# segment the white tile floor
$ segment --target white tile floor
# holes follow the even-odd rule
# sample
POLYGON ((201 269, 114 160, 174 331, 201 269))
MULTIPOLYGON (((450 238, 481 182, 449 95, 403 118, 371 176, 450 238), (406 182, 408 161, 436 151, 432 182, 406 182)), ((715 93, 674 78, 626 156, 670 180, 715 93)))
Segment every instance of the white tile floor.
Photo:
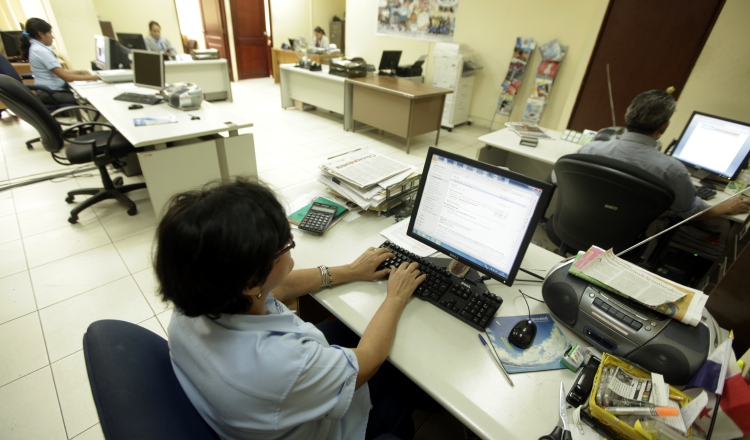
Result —
MULTIPOLYGON (((66 222, 71 206, 64 201, 68 189, 100 186, 98 174, 82 173, 76 178, 63 178, 6 190, 6 185, 38 177, 40 173, 71 171, 71 167, 57 165, 40 145, 29 152, 23 142, 37 135, 31 127, 5 112, 0 120, 0 360, 0 438, 27 439, 103 439, 87 378, 81 344, 83 334, 90 322, 107 318, 131 321, 164 336, 171 311, 156 295, 150 256, 156 221, 145 189, 129 193, 138 206, 139 213, 131 218, 118 203, 109 200, 83 211, 76 225, 66 222)), ((316 167, 326 156, 362 145, 421 167, 428 146, 434 142, 434 133, 418 137, 412 144, 410 156, 405 154, 405 140, 367 128, 353 133, 343 131, 341 117, 322 110, 306 112, 281 109, 279 86, 268 79, 242 81, 233 85, 234 103, 219 104, 227 110, 242 113, 254 120, 254 135, 260 178, 278 189, 314 179, 316 167)), ((480 144, 477 140, 487 128, 462 126, 451 132, 441 131, 439 147, 474 158, 480 144)), ((454 438, 462 433, 461 424, 444 414, 439 417, 420 416, 418 438, 454 438)), ((124 178, 126 182, 140 182, 140 177, 124 178)))

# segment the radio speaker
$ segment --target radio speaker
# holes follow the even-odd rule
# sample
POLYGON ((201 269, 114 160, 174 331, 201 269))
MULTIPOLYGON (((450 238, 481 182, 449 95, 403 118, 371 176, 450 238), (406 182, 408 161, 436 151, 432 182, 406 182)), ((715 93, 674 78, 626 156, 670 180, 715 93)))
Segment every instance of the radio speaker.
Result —
POLYGON ((567 270, 557 270, 548 276, 543 285, 542 293, 546 304, 556 317, 567 325, 572 327, 576 324, 581 296, 588 283, 580 278, 567 276, 567 270))

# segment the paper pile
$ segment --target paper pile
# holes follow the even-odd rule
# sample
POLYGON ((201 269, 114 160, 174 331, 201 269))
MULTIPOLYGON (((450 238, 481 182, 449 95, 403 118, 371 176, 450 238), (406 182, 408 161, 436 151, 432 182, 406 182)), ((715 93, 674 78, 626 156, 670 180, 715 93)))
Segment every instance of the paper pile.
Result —
POLYGON ((403 181, 412 175, 415 170, 414 166, 407 165, 375 152, 367 148, 361 148, 329 159, 320 165, 321 172, 318 179, 334 191, 355 203, 363 209, 378 209, 386 201, 386 188, 403 181))

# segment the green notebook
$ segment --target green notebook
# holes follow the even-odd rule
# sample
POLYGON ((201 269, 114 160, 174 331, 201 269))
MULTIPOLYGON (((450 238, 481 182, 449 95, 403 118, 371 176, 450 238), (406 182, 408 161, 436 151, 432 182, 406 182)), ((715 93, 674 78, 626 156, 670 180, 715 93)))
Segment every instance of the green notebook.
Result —
POLYGON ((289 215, 289 219, 293 224, 298 225, 307 213, 311 207, 314 202, 326 204, 336 206, 337 210, 334 218, 336 218, 342 214, 348 211, 346 207, 322 197, 318 197, 318 198, 306 205, 302 208, 289 215))

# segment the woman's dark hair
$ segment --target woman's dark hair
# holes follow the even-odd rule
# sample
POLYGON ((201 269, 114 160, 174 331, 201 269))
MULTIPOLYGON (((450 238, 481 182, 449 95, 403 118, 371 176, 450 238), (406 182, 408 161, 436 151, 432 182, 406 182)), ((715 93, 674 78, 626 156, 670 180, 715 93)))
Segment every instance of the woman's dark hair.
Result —
POLYGON ((243 294, 243 290, 264 284, 272 269, 276 254, 291 238, 290 227, 283 208, 272 191, 259 183, 239 178, 228 184, 209 184, 201 190, 182 193, 173 197, 157 230, 157 247, 154 258, 154 268, 160 284, 159 291, 164 301, 172 301, 177 309, 188 316, 194 317, 204 315, 214 318, 223 313, 234 314, 248 311, 252 305, 252 299, 243 294))
POLYGON ((38 39, 40 38, 39 33, 48 33, 52 29, 51 25, 44 20, 37 18, 31 18, 26 21, 24 33, 19 38, 20 47, 23 58, 28 59, 29 55, 29 50, 31 45, 30 38, 38 39))
POLYGON ((149 24, 149 31, 151 30, 154 25, 161 27, 158 22, 154 21, 150 21, 149 24))
POLYGON ((319 32, 323 34, 321 35, 326 35, 326 34, 322 27, 318 26, 314 28, 314 32, 319 32))

